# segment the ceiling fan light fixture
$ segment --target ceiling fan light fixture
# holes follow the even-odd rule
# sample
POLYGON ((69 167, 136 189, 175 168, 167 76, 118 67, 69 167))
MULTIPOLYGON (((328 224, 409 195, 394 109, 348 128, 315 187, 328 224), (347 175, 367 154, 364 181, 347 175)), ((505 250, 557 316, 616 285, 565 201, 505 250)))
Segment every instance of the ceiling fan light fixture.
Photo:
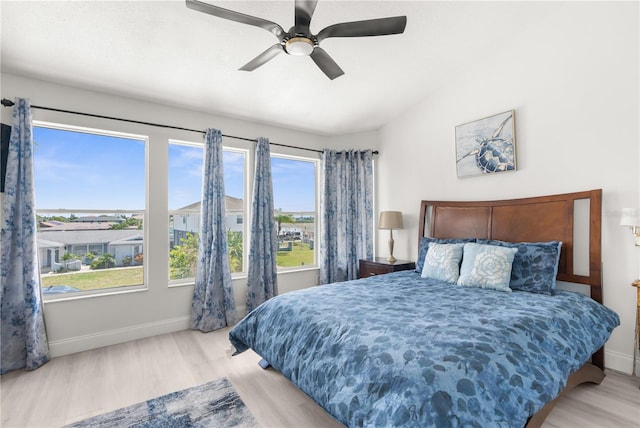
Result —
POLYGON ((302 56, 308 56, 313 52, 314 46, 313 42, 309 39, 305 37, 294 37, 286 41, 285 46, 286 52, 291 55, 302 56))

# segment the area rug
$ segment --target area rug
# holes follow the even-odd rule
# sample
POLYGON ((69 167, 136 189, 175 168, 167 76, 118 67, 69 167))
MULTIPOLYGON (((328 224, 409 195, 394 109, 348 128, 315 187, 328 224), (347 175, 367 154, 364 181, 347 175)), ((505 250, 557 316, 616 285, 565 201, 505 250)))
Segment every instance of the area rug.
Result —
POLYGON ((175 392, 108 413, 90 418, 67 426, 67 428, 76 427, 97 427, 101 428, 114 427, 134 427, 138 428, 165 427, 172 428, 195 427, 259 427, 253 416, 230 383, 226 378, 221 378, 202 385, 175 392))

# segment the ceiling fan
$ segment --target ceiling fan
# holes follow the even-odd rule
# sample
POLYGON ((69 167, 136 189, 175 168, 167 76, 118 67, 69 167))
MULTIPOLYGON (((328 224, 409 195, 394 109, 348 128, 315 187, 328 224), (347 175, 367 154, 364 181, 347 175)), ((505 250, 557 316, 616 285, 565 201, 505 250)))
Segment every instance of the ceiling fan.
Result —
POLYGON ((332 37, 355 37, 389 35, 403 33, 406 25, 406 16, 400 16, 342 23, 331 25, 323 29, 317 34, 312 34, 310 30, 310 23, 318 0, 295 0, 295 24, 287 32, 279 25, 273 22, 216 6, 196 0, 186 0, 186 7, 222 18, 262 28, 272 33, 278 38, 279 42, 269 48, 239 69, 246 71, 252 71, 261 66, 282 52, 292 55, 300 55, 309 56, 331 81, 345 73, 330 56, 319 45, 324 39, 332 37))

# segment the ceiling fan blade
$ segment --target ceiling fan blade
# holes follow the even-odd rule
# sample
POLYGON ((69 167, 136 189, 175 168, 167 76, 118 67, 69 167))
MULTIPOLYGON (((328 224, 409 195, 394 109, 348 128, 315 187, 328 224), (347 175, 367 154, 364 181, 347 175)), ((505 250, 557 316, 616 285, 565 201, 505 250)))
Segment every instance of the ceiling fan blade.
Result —
POLYGON ((317 0, 295 0, 295 27, 303 27, 307 29, 309 28, 310 22, 317 4, 317 0))
POLYGON ((186 6, 189 8, 215 16, 226 19, 266 29, 275 35, 281 41, 283 40, 285 32, 282 27, 275 23, 261 18, 255 17, 230 10, 209 4, 196 0, 186 0, 186 6))
POLYGON ((320 31, 317 36, 318 42, 330 37, 352 37, 375 36, 397 34, 403 33, 405 29, 407 20, 406 16, 398 16, 396 17, 382 18, 370 20, 357 21, 337 24, 329 26, 320 31))
POLYGON ((310 55, 312 59, 321 70, 326 74, 329 79, 333 80, 338 77, 344 74, 344 72, 327 53, 323 49, 319 47, 315 47, 313 51, 310 55))
POLYGON ((261 66, 276 56, 283 51, 283 46, 280 44, 275 44, 260 54, 252 60, 239 69, 245 71, 252 71, 261 66))

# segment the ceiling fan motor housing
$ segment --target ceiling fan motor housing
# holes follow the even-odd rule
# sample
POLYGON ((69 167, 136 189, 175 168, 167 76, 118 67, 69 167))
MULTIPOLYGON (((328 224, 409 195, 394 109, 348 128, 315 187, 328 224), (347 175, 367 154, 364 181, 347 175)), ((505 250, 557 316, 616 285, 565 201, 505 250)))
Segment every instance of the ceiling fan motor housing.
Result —
POLYGON ((304 36, 297 36, 289 39, 285 42, 285 50, 288 54, 293 55, 302 56, 306 56, 310 55, 313 51, 314 47, 314 42, 308 38, 304 36))

